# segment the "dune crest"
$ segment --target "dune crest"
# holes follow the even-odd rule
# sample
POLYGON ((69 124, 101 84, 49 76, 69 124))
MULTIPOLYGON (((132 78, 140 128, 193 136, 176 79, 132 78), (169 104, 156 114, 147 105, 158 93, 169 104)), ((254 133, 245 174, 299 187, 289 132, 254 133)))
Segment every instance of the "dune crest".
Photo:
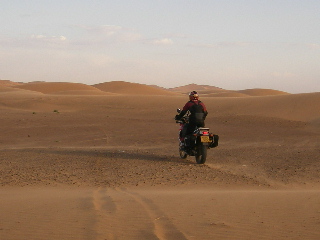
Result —
POLYGON ((248 89, 236 91, 239 93, 245 94, 249 96, 269 96, 278 95, 289 94, 289 93, 282 91, 270 89, 263 89, 258 88, 254 89, 248 89))
POLYGON ((10 87, 13 86, 20 85, 21 83, 14 82, 9 80, 0 80, 0 86, 10 87))
POLYGON ((211 93, 210 93, 202 95, 204 97, 216 97, 233 98, 246 97, 250 97, 249 95, 235 91, 225 91, 227 92, 211 93))
POLYGON ((194 84, 190 84, 178 87, 172 88, 167 89, 170 91, 183 93, 187 93, 194 90, 199 92, 200 93, 204 94, 215 93, 223 91, 227 91, 226 90, 218 87, 207 85, 200 85, 196 84, 192 83, 194 84))
POLYGON ((137 83, 133 83, 124 81, 113 81, 89 85, 80 83, 62 82, 33 82, 25 83, 15 82, 8 80, 0 80, 0 92, 12 91, 15 89, 21 89, 48 94, 71 95, 102 95, 109 94, 142 95, 177 95, 186 94, 189 92, 194 90, 199 92, 203 97, 232 97, 230 98, 238 97, 267 96, 288 95, 290 93, 273 89, 263 89, 259 88, 240 90, 228 90, 214 86, 206 85, 190 84, 172 88, 165 88, 154 85, 149 85, 137 83))
POLYGON ((66 93, 70 94, 74 93, 75 94, 79 94, 79 90, 82 93, 88 93, 101 95, 104 94, 102 91, 92 86, 91 86, 84 84, 79 83, 59 82, 30 82, 32 83, 27 83, 14 86, 16 88, 40 92, 45 94, 49 94, 66 93))
POLYGON ((210 97, 240 97, 261 96, 269 96, 278 95, 289 94, 289 93, 281 91, 270 89, 262 89, 258 88, 254 89, 236 90, 228 90, 213 86, 205 85, 192 84, 188 84, 188 85, 172 88, 167 89, 170 91, 182 93, 187 93, 191 91, 196 91, 203 96, 210 97))
POLYGON ((8 86, 2 85, 0 85, 0 92, 6 92, 19 91, 20 89, 13 88, 8 86))
POLYGON ((111 81, 113 82, 108 82, 92 85, 95 87, 103 91, 121 94, 136 95, 171 95, 173 94, 169 91, 142 84, 126 82, 122 81, 111 81))
POLYGON ((3 94, 14 96, 32 95, 36 95, 43 94, 43 93, 36 91, 29 90, 23 89, 13 87, 1 86, 0 84, 0 93, 3 94))

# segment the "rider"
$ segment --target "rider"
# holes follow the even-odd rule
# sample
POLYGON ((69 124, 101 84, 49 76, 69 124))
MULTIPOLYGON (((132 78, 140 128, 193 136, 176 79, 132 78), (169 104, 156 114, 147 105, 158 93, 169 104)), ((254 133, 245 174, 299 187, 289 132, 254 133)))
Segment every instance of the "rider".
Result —
POLYGON ((199 100, 199 94, 195 91, 193 91, 189 93, 189 100, 185 105, 180 113, 180 114, 175 116, 175 120, 180 120, 189 110, 190 114, 189 119, 189 123, 185 125, 182 131, 181 132, 181 141, 183 142, 185 136, 192 133, 195 129, 197 127, 204 127, 205 125, 204 121, 208 113, 205 104, 199 100))

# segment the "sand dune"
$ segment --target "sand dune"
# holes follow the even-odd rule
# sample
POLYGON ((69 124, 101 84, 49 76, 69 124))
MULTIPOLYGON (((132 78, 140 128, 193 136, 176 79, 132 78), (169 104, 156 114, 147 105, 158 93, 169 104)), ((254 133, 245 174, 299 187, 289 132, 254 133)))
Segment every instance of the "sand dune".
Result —
POLYGON ((16 88, 13 88, 18 85, 20 85, 20 83, 16 83, 8 80, 0 80, 0 92, 4 93, 5 92, 20 91, 24 91, 16 88))
POLYGON ((59 94, 63 93, 68 94, 73 94, 71 93, 78 94, 80 93, 85 94, 94 94, 101 95, 105 93, 95 87, 84 84, 77 83, 59 82, 32 82, 30 83, 22 84, 14 86, 16 88, 40 92, 46 94, 59 94))
POLYGON ((249 95, 235 91, 225 91, 227 92, 212 93, 202 94, 199 96, 206 97, 228 97, 232 98, 237 97, 249 97, 249 95))
POLYGON ((243 90, 237 91, 237 92, 245 94, 251 96, 265 96, 278 95, 289 94, 286 92, 270 89, 245 89, 247 90, 243 90))
POLYGON ((231 98, 220 99, 218 98, 205 98, 205 101, 215 105, 216 106, 211 110, 217 115, 223 114, 224 115, 228 114, 233 115, 254 115, 261 116, 274 117, 296 121, 311 121, 319 117, 320 107, 320 93, 308 93, 304 94, 296 94, 269 96, 242 98, 238 98, 235 100, 231 98))
POLYGON ((117 94, 144 95, 170 95, 174 93, 187 93, 194 90, 198 91, 202 96, 211 97, 237 97, 260 96, 279 95, 288 94, 288 93, 276 90, 268 89, 250 89, 235 91, 226 90, 216 87, 205 85, 190 84, 185 86, 167 89, 154 86, 150 86, 142 84, 117 81, 108 82, 97 84, 91 86, 86 84, 62 82, 41 82, 19 83, 12 82, 8 80, 0 80, 0 91, 12 91, 17 88, 32 91, 40 92, 45 94, 76 95, 94 95, 117 94))
POLYGON ((95 87, 103 91, 122 94, 139 95, 172 95, 172 93, 168 91, 158 88, 142 84, 125 82, 119 81, 115 81, 111 82, 107 82, 93 85, 95 87))
POLYGON ((14 88, 2 85, 0 85, 0 92, 8 92, 15 91, 19 91, 19 89, 14 88))
POLYGON ((42 95, 43 93, 36 91, 21 89, 20 88, 10 87, 0 86, 0 93, 4 95, 2 96, 7 96, 8 98, 12 98, 14 96, 19 96, 24 97, 30 95, 42 95))
POLYGON ((9 80, 0 80, 0 87, 3 86, 8 87, 20 85, 21 83, 14 82, 9 80))
POLYGON ((67 95, 81 95, 79 96, 84 95, 112 95, 112 93, 108 93, 97 89, 92 89, 94 90, 68 90, 55 92, 52 94, 67 95))
POLYGON ((184 105, 188 98, 185 94, 175 94, 143 85, 114 82, 99 85, 105 89, 82 84, 54 83, 36 83, 0 86, 0 206, 0 239, 10 240, 35 239, 197 239, 319 239, 320 185, 320 93, 286 94, 263 96, 264 90, 256 96, 248 96, 243 93, 220 93, 222 97, 202 94, 201 98, 208 108, 209 113, 205 125, 220 136, 219 147, 209 150, 206 165, 195 164, 195 158, 179 159, 177 137, 179 126, 174 122, 175 109, 184 105))
POLYGON ((193 84, 189 84, 184 86, 173 88, 167 89, 174 92, 186 93, 185 94, 191 91, 196 90, 200 95, 208 97, 208 96, 213 97, 239 97, 258 96, 262 96, 277 95, 288 94, 288 93, 281 91, 270 89, 250 89, 234 91, 224 89, 212 86, 204 85, 193 84))
POLYGON ((185 93, 187 93, 195 90, 199 92, 199 93, 206 94, 219 92, 223 91, 227 91, 221 88, 207 85, 189 84, 188 85, 172 88, 168 89, 168 90, 176 92, 185 93))

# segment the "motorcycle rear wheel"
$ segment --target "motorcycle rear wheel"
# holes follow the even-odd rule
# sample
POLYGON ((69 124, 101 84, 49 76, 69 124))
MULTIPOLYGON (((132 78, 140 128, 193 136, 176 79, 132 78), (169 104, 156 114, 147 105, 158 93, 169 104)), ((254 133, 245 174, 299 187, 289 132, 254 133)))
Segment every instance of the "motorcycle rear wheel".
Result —
POLYGON ((197 151, 195 155, 196 161, 199 164, 204 164, 206 162, 207 154, 207 146, 202 144, 198 146, 197 147, 197 151))

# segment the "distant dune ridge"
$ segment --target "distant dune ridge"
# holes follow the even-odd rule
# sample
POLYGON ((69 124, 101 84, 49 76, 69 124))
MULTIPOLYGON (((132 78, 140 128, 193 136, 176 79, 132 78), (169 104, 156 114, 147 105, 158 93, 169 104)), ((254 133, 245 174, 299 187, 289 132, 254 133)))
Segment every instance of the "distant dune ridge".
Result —
POLYGON ((260 88, 255 89, 235 90, 228 90, 217 87, 206 85, 189 84, 188 85, 167 89, 170 91, 183 93, 187 93, 194 90, 198 91, 202 96, 213 97, 238 97, 259 96, 265 96, 276 95, 289 94, 286 92, 270 89, 258 89, 260 88))
POLYGON ((189 92, 195 90, 202 93, 206 94, 211 93, 216 93, 223 92, 227 91, 227 90, 213 86, 205 85, 192 84, 188 84, 188 85, 172 88, 169 88, 168 90, 176 92, 188 93, 189 92))
POLYGON ((26 95, 26 96, 43 94, 67 96, 102 96, 106 95, 133 96, 176 96, 185 97, 188 92, 195 90, 199 92, 202 99, 207 103, 212 103, 216 115, 222 114, 253 115, 270 116, 293 120, 312 121, 319 126, 320 98, 320 93, 291 94, 281 91, 269 89, 250 89, 234 91, 206 85, 189 84, 185 86, 167 89, 149 85, 119 81, 114 81, 91 85, 79 83, 61 82, 37 82, 23 83, 13 82, 9 80, 0 80, 0 93, 4 93, 8 96, 14 97, 26 95), (255 98, 254 102, 251 98, 255 98))
POLYGON ((177 96, 186 97, 187 93, 193 90, 198 91, 205 102, 214 105, 214 115, 225 114, 273 116, 286 119, 318 122, 320 109, 320 93, 291 94, 281 91, 269 89, 250 89, 234 91, 206 85, 191 84, 175 88, 166 89, 148 85, 121 81, 114 81, 91 85, 79 83, 61 82, 41 82, 19 83, 8 80, 0 80, 0 93, 6 93, 13 97, 33 94, 34 95, 45 94, 67 96, 77 95, 90 96, 116 95, 123 96, 177 96), (254 102, 251 98, 255 98, 254 102))
POLYGON ((0 91, 11 91, 19 89, 43 93, 44 94, 55 94, 78 95, 94 95, 117 94, 142 95, 179 95, 187 93, 194 90, 199 92, 202 96, 211 97, 237 97, 260 96, 290 94, 285 92, 271 89, 250 89, 233 91, 235 90, 228 90, 213 86, 206 85, 190 84, 183 86, 168 89, 156 86, 143 84, 120 81, 114 81, 101 83, 92 85, 88 85, 80 83, 62 82, 39 82, 19 83, 8 80, 0 80, 0 91))
POLYGON ((12 87, 28 90, 39 92, 46 94, 57 94, 61 93, 70 94, 77 94, 81 93, 83 94, 90 93, 94 95, 99 94, 105 94, 105 93, 95 87, 84 84, 79 83, 57 82, 33 82, 29 83, 22 84, 16 85, 12 87))
POLYGON ((239 93, 245 94, 249 96, 265 96, 278 95, 289 94, 289 93, 281 91, 270 89, 262 89, 256 88, 258 89, 249 89, 236 91, 239 93))
POLYGON ((106 92, 111 92, 120 94, 141 95, 169 95, 173 94, 166 90, 158 88, 143 84, 125 82, 121 81, 114 81, 112 82, 108 82, 92 85, 96 88, 106 92))
POLYGON ((0 80, 0 87, 3 86, 12 87, 10 86, 15 86, 21 84, 23 83, 19 83, 8 80, 0 80))
POLYGON ((13 96, 20 96, 33 94, 34 95, 45 94, 66 96, 79 95, 93 96, 97 95, 142 96, 176 96, 185 97, 188 92, 194 90, 199 91, 201 97, 205 102, 214 105, 214 115, 224 114, 255 115, 270 116, 294 120, 313 121, 318 123, 320 108, 320 93, 291 94, 281 91, 269 89, 250 89, 234 91, 224 89, 212 86, 192 84, 175 88, 166 89, 149 85, 119 81, 114 81, 91 85, 79 83, 61 82, 40 82, 18 83, 7 80, 0 80, 0 93, 9 93, 13 96), (255 98, 254 102, 251 98, 255 98))

